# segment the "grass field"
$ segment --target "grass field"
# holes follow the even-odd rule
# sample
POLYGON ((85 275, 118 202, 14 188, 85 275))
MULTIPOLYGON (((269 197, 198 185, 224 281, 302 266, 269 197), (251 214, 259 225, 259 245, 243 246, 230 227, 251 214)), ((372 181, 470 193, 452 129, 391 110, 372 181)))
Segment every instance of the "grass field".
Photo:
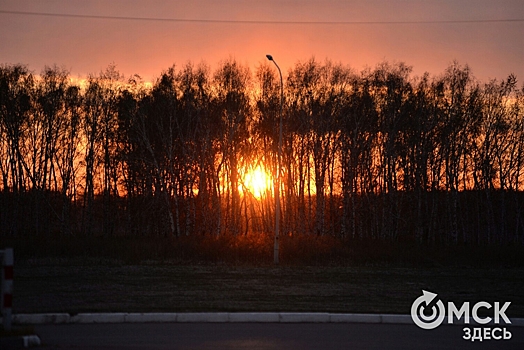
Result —
POLYGON ((464 301, 476 302, 482 300, 492 303, 496 301, 512 301, 507 313, 509 317, 524 317, 524 268, 421 267, 361 266, 348 267, 338 266, 245 266, 217 264, 185 265, 152 262, 133 265, 100 259, 64 260, 41 259, 19 263, 15 268, 14 313, 66 312, 70 313, 89 312, 144 312, 255 311, 290 311, 379 313, 397 313, 408 314, 412 303, 421 293, 422 288, 437 293, 443 302, 452 301, 457 305, 464 301))

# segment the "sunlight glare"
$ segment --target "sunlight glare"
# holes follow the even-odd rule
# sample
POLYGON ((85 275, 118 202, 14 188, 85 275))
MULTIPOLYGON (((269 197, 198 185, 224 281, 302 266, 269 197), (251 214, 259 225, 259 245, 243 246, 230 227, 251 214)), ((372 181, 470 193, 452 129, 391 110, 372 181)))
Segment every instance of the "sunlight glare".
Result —
POLYGON ((261 198, 271 185, 270 182, 270 178, 266 171, 259 166, 254 169, 247 172, 244 177, 244 184, 245 186, 253 196, 257 198, 261 198))

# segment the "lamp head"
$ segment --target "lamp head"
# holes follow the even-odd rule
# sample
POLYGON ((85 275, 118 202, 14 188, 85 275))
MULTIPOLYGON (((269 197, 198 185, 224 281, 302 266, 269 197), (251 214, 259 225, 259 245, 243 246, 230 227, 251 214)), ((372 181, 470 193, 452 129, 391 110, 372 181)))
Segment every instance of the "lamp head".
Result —
POLYGON ((268 54, 266 56, 268 60, 273 61, 273 59, 272 55, 268 54))

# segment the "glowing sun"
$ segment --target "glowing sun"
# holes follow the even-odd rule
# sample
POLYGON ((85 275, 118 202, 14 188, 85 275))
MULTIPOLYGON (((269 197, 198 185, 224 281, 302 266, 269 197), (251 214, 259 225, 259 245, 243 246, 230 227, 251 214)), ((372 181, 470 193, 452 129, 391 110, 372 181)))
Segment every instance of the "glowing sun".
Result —
POLYGON ((265 170, 259 166, 254 169, 249 171, 245 174, 243 179, 245 188, 247 188, 250 193, 257 198, 261 198, 271 185, 270 177, 265 170))

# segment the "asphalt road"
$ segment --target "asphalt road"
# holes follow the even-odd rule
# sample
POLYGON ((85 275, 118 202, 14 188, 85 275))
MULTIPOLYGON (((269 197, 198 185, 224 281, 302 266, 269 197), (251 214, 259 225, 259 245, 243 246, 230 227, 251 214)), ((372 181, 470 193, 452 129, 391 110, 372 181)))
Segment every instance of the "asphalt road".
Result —
POLYGON ((481 343, 477 341, 473 342, 462 339, 463 333, 462 326, 442 326, 433 330, 423 330, 413 325, 379 324, 342 324, 330 323, 326 324, 314 323, 287 324, 269 323, 180 323, 160 324, 150 323, 146 324, 95 324, 43 325, 35 326, 35 331, 40 337, 44 349, 255 349, 418 349, 524 349, 524 327, 511 327, 512 336, 511 340, 486 340, 481 343))

